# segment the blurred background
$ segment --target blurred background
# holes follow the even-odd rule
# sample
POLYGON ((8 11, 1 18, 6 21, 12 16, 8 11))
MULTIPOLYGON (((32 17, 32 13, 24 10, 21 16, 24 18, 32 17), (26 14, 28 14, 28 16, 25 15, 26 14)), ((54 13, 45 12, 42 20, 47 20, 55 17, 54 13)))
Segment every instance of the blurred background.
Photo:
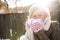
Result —
POLYGON ((22 34, 23 36, 25 32, 24 25, 24 24, 27 19, 28 11, 29 9, 32 5, 37 3, 42 6, 50 8, 49 9, 51 14, 51 18, 53 21, 56 20, 58 21, 59 25, 60 28, 60 0, 0 0, 0 40, 19 40, 19 39, 22 34))

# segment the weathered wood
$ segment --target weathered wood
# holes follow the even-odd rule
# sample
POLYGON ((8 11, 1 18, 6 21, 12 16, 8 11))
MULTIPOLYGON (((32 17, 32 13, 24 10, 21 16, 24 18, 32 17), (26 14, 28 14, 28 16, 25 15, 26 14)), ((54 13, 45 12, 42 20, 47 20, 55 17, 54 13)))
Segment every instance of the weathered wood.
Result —
POLYGON ((21 35, 25 33, 24 24, 25 20, 27 16, 25 13, 19 13, 21 14, 15 13, 17 14, 0 14, 0 38, 10 38, 12 40, 17 40, 17 38, 21 36, 21 35), (10 34, 10 29, 12 29, 12 37, 10 34))

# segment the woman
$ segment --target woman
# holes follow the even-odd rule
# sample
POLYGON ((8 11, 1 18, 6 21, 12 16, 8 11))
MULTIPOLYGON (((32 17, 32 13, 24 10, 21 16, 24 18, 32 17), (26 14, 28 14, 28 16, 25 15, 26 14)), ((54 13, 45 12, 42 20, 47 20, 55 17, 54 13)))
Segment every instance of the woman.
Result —
MULTIPOLYGON (((50 13, 48 9, 37 5, 34 5, 29 10, 28 20, 29 20, 33 18, 33 19, 41 19, 43 21, 43 24, 44 26, 43 26, 43 30, 41 31, 41 30, 39 30, 38 32, 35 33, 34 31, 34 37, 35 37, 35 40, 50 40, 49 37, 46 36, 46 34, 43 32, 49 30, 49 28, 51 24, 51 17, 50 17, 50 13)), ((26 27, 26 29, 29 29, 30 28, 28 24, 26 24, 27 26, 25 26, 26 27)), ((32 30, 34 29, 34 27, 33 28, 32 30)), ((37 25, 36 23, 35 25, 37 25)), ((34 26, 34 25, 33 25, 34 26)), ((36 26, 35 26, 36 27, 36 26)), ((39 29, 40 29, 40 28, 39 29)))
MULTIPOLYGON (((34 40, 56 40, 54 39, 53 39, 51 34, 54 34, 52 32, 57 29, 59 28, 57 27, 52 27, 51 25, 52 23, 50 13, 48 9, 37 5, 33 5, 29 10, 28 20, 27 21, 25 25, 25 29, 27 30, 31 28, 31 29, 33 32, 34 40), (27 22, 32 19, 41 19, 43 24, 41 25, 43 25, 41 30, 38 30, 36 33, 35 31, 37 30, 33 30, 34 28, 37 29, 35 28, 41 29, 37 27, 40 26, 35 23, 33 26, 33 29, 32 26, 29 25, 30 22, 27 22), (36 25, 38 26, 35 26, 36 25)), ((41 21, 40 20, 40 22, 41 22, 41 21)), ((53 37, 54 37, 54 36, 53 35, 53 37)))

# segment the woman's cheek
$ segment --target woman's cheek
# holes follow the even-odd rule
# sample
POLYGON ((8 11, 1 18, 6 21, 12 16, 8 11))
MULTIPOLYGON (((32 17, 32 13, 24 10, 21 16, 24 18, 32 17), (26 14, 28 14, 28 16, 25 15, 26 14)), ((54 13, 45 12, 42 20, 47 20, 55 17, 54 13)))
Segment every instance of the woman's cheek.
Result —
POLYGON ((44 22, 45 17, 43 16, 41 16, 40 19, 42 19, 44 22))

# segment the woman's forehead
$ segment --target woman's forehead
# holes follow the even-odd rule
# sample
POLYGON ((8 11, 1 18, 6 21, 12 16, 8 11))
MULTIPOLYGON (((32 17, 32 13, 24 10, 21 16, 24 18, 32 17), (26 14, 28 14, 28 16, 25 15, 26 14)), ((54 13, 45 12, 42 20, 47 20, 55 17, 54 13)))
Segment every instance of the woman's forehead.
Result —
POLYGON ((36 14, 43 14, 43 15, 47 13, 43 10, 37 9, 39 10, 35 10, 33 13, 33 15, 36 14))

